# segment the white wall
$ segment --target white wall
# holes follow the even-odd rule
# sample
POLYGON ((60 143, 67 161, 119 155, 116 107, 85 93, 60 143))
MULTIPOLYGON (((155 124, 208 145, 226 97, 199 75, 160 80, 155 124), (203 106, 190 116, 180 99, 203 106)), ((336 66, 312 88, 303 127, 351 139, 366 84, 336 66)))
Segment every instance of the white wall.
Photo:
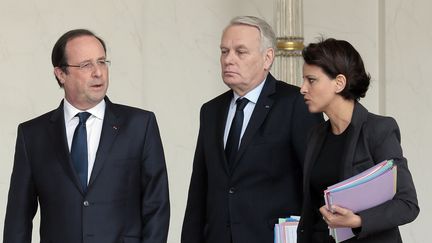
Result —
MULTIPOLYGON (((108 55, 112 61, 110 86, 108 94, 114 102, 123 103, 154 111, 157 116, 165 149, 170 183, 172 213, 169 242, 179 242, 197 132, 199 111, 201 104, 226 90, 219 75, 219 42, 222 29, 232 16, 248 14, 263 17, 271 23, 273 19, 273 6, 271 1, 247 0, 166 0, 93 1, 1 0, 0 5, 0 90, 1 123, 0 138, 0 229, 2 229, 14 149, 17 124, 57 107, 63 94, 53 77, 50 56, 52 47, 60 35, 73 28, 89 28, 105 39, 108 46, 108 55)), ((426 221, 432 214, 427 204, 432 204, 430 197, 426 192, 428 166, 426 152, 430 145, 427 140, 431 134, 431 130, 427 125, 431 123, 431 100, 427 95, 432 86, 427 80, 431 64, 429 59, 431 34, 427 25, 432 19, 427 12, 431 7, 428 0, 394 1, 374 0, 304 0, 304 28, 306 44, 321 34, 327 37, 343 38, 351 42, 363 56, 367 68, 374 79, 366 99, 362 101, 372 112, 389 114, 397 119, 401 127, 403 143, 417 187, 422 211, 418 220, 402 229, 405 242, 427 242, 426 221), (426 114, 417 120, 419 111, 426 114)), ((38 240, 36 227, 34 241, 38 240)))
POLYGON ((432 216, 431 171, 432 166, 430 162, 430 158, 432 131, 432 96, 432 61, 430 57, 432 53, 432 31, 431 27, 432 17, 430 13, 432 2, 427 0, 413 0, 409 1, 399 0, 390 0, 385 2, 385 35, 387 44, 385 48, 386 72, 386 109, 388 114, 397 118, 402 132, 402 142, 406 156, 409 161, 409 165, 415 181, 421 210, 420 215, 416 221, 405 228, 404 237, 409 242, 430 242, 430 235, 428 231, 430 226, 430 220, 432 216))

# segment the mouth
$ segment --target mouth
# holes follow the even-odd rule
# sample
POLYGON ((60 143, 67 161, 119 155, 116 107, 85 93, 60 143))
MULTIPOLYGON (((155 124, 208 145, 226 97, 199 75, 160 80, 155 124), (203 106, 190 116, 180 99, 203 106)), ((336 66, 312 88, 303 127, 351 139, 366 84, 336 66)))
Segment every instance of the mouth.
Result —
POLYGON ((94 84, 89 87, 96 89, 100 89, 104 87, 104 85, 102 84, 94 84))
POLYGON ((238 75, 238 73, 231 71, 223 71, 223 75, 226 76, 231 76, 238 75))

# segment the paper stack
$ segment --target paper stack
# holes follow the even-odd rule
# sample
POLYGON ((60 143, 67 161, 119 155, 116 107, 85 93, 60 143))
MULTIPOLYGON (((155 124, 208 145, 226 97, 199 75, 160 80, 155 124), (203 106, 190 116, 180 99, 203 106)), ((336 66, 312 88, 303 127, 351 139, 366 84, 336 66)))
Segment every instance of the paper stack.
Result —
POLYGON ((296 243, 297 241, 297 228, 300 218, 299 216, 292 216, 288 218, 279 218, 279 223, 275 224, 274 233, 275 237, 274 238, 274 243, 296 243))
MULTIPOLYGON (((358 212, 381 204, 392 199, 395 194, 396 190, 397 169, 393 164, 393 160, 386 160, 359 174, 327 188, 324 192, 324 198, 328 209, 331 210, 331 205, 335 205, 352 210, 354 212, 358 212)), ((351 228, 335 228, 330 229, 330 233, 337 243, 348 239, 354 237, 354 235, 351 228)))

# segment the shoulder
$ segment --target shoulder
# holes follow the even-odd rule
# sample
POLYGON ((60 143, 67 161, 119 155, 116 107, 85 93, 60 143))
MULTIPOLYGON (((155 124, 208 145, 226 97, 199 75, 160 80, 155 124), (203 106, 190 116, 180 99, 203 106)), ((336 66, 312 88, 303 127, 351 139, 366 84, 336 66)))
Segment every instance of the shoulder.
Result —
POLYGON ((396 136, 396 139, 400 142, 401 138, 400 131, 397 123, 395 119, 391 117, 378 115, 372 113, 368 113, 367 118, 363 126, 363 133, 368 139, 372 146, 379 146, 383 141, 391 136, 396 136))
POLYGON ((281 81, 277 80, 275 83, 275 87, 274 92, 270 97, 276 101, 281 103, 285 105, 286 106, 292 105, 301 107, 303 109, 307 109, 305 102, 304 104, 303 96, 300 92, 300 88, 294 85, 281 81))
POLYGON ((276 79, 273 75, 269 73, 267 77, 267 78, 265 86, 268 86, 263 89, 267 89, 269 93, 273 93, 277 96, 279 95, 283 97, 297 97, 302 96, 300 92, 300 88, 297 86, 288 83, 281 80, 276 79))
POLYGON ((323 119, 321 113, 310 113, 306 104, 303 96, 300 92, 300 87, 281 81, 277 80, 275 83, 275 88, 273 93, 267 96, 274 101, 273 109, 278 110, 286 114, 291 114, 293 118, 301 123, 306 123, 307 125, 309 119, 310 125, 317 123, 322 123, 323 119))
POLYGON ((23 128, 28 128, 39 127, 47 125, 53 118, 61 114, 62 114, 62 110, 58 109, 53 109, 55 110, 50 111, 31 119, 26 121, 22 122, 19 126, 23 128))
POLYGON ((365 123, 365 127, 370 133, 377 134, 385 132, 390 132, 394 130, 399 130, 398 125, 396 121, 393 117, 377 115, 369 112, 365 123))
POLYGON ((356 101, 354 108, 353 114, 351 122, 355 129, 361 129, 363 133, 366 133, 366 135, 373 137, 381 136, 395 131, 399 132, 399 129, 397 123, 394 118, 387 116, 378 115, 370 112, 362 105, 356 101))
POLYGON ((229 90, 208 101, 203 104, 201 108, 201 111, 209 109, 219 109, 222 107, 223 107, 231 101, 233 94, 232 95, 232 90, 229 90))
POLYGON ((113 103, 109 103, 107 108, 115 114, 118 115, 122 116, 137 117, 153 117, 155 116, 153 112, 148 110, 143 109, 136 107, 126 105, 122 104, 113 103))
POLYGON ((283 81, 277 80, 276 81, 276 92, 278 92, 286 94, 292 94, 301 95, 300 92, 300 88, 297 86, 290 84, 287 83, 283 81))
POLYGON ((148 134, 148 130, 153 132, 158 130, 158 123, 155 115, 152 111, 146 110, 136 107, 120 104, 111 103, 107 106, 105 114, 104 123, 111 124, 116 124, 122 127, 126 130, 134 134, 133 136, 138 136, 148 134))

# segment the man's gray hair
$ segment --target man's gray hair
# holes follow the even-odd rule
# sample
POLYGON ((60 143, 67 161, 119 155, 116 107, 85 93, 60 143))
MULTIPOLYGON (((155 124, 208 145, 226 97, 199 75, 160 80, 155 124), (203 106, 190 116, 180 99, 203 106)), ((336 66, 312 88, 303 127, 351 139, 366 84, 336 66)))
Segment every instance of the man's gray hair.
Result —
POLYGON ((264 20, 257 17, 251 16, 237 16, 232 19, 229 24, 225 29, 225 30, 230 27, 234 25, 247 25, 255 27, 259 30, 260 34, 261 47, 261 51, 263 51, 267 49, 267 48, 271 48, 276 51, 276 36, 271 26, 264 20))

